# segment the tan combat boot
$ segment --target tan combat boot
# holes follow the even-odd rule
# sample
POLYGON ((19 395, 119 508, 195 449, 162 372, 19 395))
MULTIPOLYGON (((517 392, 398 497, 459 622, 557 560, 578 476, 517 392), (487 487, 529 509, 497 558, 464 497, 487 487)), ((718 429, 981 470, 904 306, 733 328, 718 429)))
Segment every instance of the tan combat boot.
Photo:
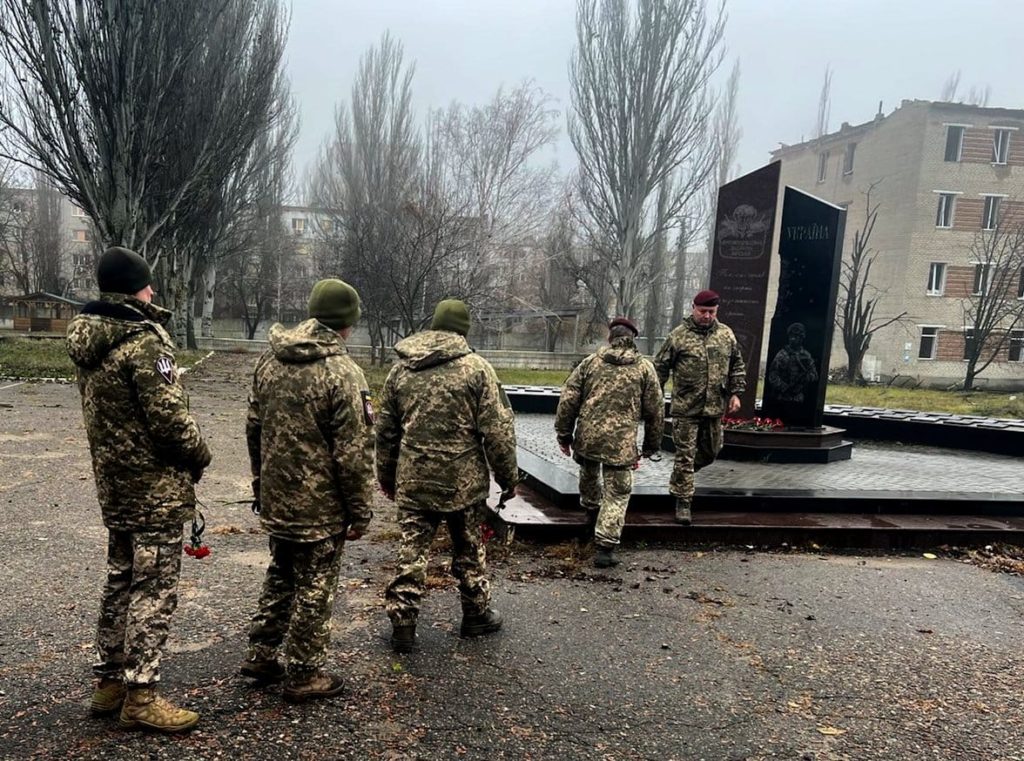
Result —
POLYGON ((305 671, 294 673, 290 673, 282 691, 282 696, 287 703, 301 703, 310 700, 329 698, 339 695, 344 689, 343 681, 340 676, 317 669, 310 672, 305 671))
POLYGON ((101 678, 95 688, 91 700, 91 710, 94 715, 106 715, 120 710, 125 699, 127 689, 121 679, 101 678))
POLYGON ((155 687, 129 688, 119 718, 119 725, 125 729, 141 728, 165 732, 178 732, 190 730, 199 721, 199 713, 179 708, 158 695, 155 687))
POLYGON ((675 516, 675 521, 685 526, 691 525, 692 519, 690 501, 682 499, 676 499, 675 516))

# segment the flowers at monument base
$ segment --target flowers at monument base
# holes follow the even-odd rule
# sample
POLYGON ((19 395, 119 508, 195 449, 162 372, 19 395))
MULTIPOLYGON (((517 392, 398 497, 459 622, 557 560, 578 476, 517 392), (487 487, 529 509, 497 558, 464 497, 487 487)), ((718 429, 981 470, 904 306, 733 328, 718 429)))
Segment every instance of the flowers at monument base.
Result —
POLYGON ((785 428, 783 421, 777 418, 770 418, 754 417, 750 418, 724 417, 723 424, 726 430, 767 431, 776 431, 785 428))

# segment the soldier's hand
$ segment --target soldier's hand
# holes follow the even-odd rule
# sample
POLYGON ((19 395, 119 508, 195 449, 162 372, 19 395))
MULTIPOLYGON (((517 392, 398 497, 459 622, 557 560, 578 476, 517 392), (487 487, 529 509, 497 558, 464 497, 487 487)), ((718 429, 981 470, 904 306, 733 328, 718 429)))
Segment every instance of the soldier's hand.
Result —
POLYGON ((499 505, 507 502, 516 496, 516 488, 514 485, 502 491, 499 500, 499 505))
POLYGON ((363 536, 363 532, 355 528, 349 528, 346 534, 346 541, 354 541, 358 540, 363 536))
POLYGON ((734 394, 729 398, 727 410, 728 414, 734 413, 740 409, 741 404, 740 400, 738 396, 734 394))
POLYGON ((640 467, 640 460, 638 459, 632 464, 631 469, 635 471, 636 470, 640 467))

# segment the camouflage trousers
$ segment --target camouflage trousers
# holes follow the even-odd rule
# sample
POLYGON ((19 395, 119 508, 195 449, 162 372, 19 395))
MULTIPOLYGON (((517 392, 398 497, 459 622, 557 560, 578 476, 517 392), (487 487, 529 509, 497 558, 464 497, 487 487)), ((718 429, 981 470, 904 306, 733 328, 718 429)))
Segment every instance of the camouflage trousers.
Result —
POLYGON ((102 594, 96 644, 98 658, 92 669, 99 678, 122 679, 133 687, 159 683, 161 655, 168 635, 170 620, 177 604, 177 589, 181 566, 182 538, 167 542, 167 535, 109 531, 106 579, 102 594))
POLYGON ((595 534, 595 544, 600 547, 611 548, 619 544, 633 484, 633 469, 629 466, 611 466, 597 461, 579 458, 579 489, 581 506, 587 511, 597 511, 595 534))
POLYGON ((425 588, 430 547, 442 520, 446 523, 452 546, 451 574, 458 580, 462 607, 464 615, 475 615, 484 612, 490 604, 490 590, 486 566, 486 550, 481 537, 480 526, 486 504, 480 503, 458 511, 448 512, 399 510, 399 523, 402 534, 396 575, 386 590, 387 615, 395 625, 415 624, 425 588))
POLYGON ((721 417, 685 417, 675 419, 673 423, 673 438, 675 449, 674 465, 670 480, 670 493, 680 499, 692 500, 695 489, 695 473, 715 460, 723 445, 723 429, 721 417))
POLYGON ((341 565, 344 533, 333 537, 313 542, 295 542, 273 537, 269 538, 271 560, 266 572, 257 610, 249 631, 249 647, 269 658, 287 639, 286 652, 289 673, 312 671, 324 665, 329 644, 334 597, 341 565))

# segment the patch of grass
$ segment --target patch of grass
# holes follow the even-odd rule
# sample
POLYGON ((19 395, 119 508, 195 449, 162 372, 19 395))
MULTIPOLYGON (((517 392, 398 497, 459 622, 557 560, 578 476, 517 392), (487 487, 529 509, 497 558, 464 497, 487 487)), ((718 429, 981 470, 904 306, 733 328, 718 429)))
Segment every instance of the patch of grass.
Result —
MULTIPOLYGON (((74 367, 67 353, 64 340, 56 337, 38 338, 8 337, 0 337, 0 376, 24 379, 53 378, 70 379, 74 377, 74 367)), ((202 351, 179 350, 175 353, 176 363, 181 368, 190 368, 207 354, 202 351)))
POLYGON ((1010 418, 1024 418, 1024 393, 1007 393, 948 391, 933 389, 903 389, 880 386, 856 386, 829 384, 826 393, 826 402, 871 407, 879 407, 1010 418))

